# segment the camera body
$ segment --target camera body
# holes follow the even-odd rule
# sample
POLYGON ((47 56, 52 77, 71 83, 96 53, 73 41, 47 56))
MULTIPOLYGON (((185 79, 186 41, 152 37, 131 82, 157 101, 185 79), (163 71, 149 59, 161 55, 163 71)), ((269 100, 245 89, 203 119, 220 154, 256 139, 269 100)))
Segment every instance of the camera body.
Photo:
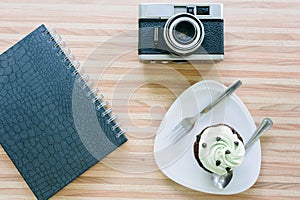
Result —
POLYGON ((139 48, 138 52, 140 61, 182 61, 197 60, 201 61, 216 60, 224 60, 224 32, 223 9, 223 4, 197 4, 193 5, 181 4, 139 4, 139 40, 138 42, 139 48))

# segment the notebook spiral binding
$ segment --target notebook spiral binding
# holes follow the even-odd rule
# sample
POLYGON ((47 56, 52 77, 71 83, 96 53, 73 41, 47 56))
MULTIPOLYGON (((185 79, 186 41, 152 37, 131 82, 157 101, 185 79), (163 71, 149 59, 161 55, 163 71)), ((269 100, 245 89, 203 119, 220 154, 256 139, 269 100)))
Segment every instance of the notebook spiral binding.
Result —
MULTIPOLYGON (((83 89, 88 88, 86 87, 92 88, 93 83, 92 82, 88 80, 88 75, 82 75, 83 74, 84 71, 79 61, 77 61, 75 57, 71 52, 71 51, 66 45, 59 34, 54 29, 50 31, 48 30, 42 32, 42 36, 46 36, 50 35, 50 38, 49 36, 46 42, 51 43, 54 39, 55 43, 52 47, 54 51, 55 50, 60 46, 60 50, 57 52, 57 56, 61 56, 63 53, 66 55, 63 59, 62 57, 62 62, 65 62, 70 61, 70 64, 69 64, 65 67, 70 70, 74 67, 74 71, 70 74, 75 77, 77 74, 81 74, 77 80, 79 82, 84 82, 84 84, 80 87, 83 89)), ((98 94, 99 90, 96 86, 96 88, 92 89, 85 94, 89 97, 93 94, 94 98, 92 99, 92 103, 100 102, 100 104, 96 106, 96 110, 100 110, 102 108, 105 110, 101 113, 101 117, 104 117, 108 115, 110 117, 106 120, 106 124, 110 125, 113 121, 115 124, 111 126, 111 131, 115 131, 119 127, 119 131, 115 134, 117 138, 126 133, 120 127, 120 123, 116 123, 115 120, 117 119, 117 115, 112 115, 112 108, 107 108, 107 107, 109 103, 108 102, 103 100, 104 96, 103 94, 98 94)))

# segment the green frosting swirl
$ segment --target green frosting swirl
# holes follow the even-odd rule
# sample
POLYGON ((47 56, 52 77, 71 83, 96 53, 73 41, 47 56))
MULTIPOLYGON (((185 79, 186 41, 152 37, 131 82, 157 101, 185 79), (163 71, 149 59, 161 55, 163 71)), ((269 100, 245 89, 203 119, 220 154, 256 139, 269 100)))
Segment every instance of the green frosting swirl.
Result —
POLYGON ((244 157, 245 151, 244 145, 238 138, 236 134, 233 134, 232 130, 227 126, 223 125, 219 125, 219 126, 207 128, 202 134, 199 144, 199 158, 205 168, 214 173, 221 175, 225 174, 229 170, 233 170, 239 166, 242 162, 244 157))

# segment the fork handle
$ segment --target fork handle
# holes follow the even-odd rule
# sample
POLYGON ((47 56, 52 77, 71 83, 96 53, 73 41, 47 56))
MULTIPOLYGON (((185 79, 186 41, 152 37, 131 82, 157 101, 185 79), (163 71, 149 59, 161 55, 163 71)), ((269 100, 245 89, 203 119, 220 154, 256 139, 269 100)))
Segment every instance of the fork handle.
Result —
POLYGON ((220 96, 207 106, 198 114, 200 115, 206 113, 209 111, 216 105, 220 102, 226 97, 231 94, 238 88, 242 85, 242 81, 240 80, 238 80, 238 81, 229 86, 220 96))

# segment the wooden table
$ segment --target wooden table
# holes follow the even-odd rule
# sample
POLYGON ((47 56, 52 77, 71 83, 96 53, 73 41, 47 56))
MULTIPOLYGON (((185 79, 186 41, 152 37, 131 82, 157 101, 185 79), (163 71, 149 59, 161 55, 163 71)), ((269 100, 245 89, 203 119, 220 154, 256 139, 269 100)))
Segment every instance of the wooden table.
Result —
MULTIPOLYGON (((118 150, 97 164, 54 196, 53 199, 223 199, 300 199, 300 75, 300 1, 288 0, 283 3, 277 0, 254 1, 250 0, 235 1, 231 0, 208 1, 206 2, 224 3, 225 31, 225 60, 218 63, 195 66, 190 64, 146 65, 138 62, 136 51, 136 34, 138 15, 138 1, 105 0, 93 1, 40 1, 30 0, 26 2, 13 0, 0 0, 0 52, 4 51, 42 23, 54 28, 59 32, 78 59, 84 62, 86 72, 101 90, 111 104, 127 132, 129 141, 118 150), (245 103, 257 124, 265 117, 271 117, 274 122, 273 128, 261 139, 262 155, 262 165, 260 175, 254 186, 242 193, 230 196, 209 195, 186 188, 170 180, 158 170, 153 158, 153 145, 156 132, 164 115, 177 96, 188 87, 204 79, 217 80, 227 85, 238 79, 242 80, 244 84, 236 93, 245 103), (117 42, 120 46, 127 47, 129 51, 123 52, 114 47, 111 52, 109 44, 117 42), (112 63, 99 62, 103 58, 112 63)), ((0 199, 34 199, 34 196, 2 148, 0 148, 0 199)))

